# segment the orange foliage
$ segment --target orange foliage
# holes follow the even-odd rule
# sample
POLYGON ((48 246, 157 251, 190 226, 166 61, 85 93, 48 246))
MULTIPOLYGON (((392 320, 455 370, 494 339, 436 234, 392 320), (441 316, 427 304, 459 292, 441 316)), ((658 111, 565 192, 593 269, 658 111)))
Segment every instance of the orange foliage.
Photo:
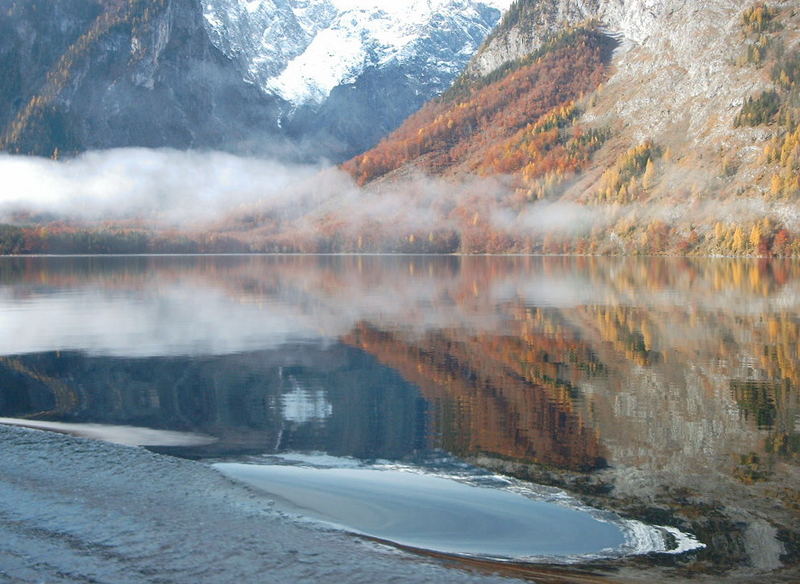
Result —
POLYGON ((368 352, 415 384, 432 407, 432 435, 443 437, 441 447, 462 456, 479 453, 579 470, 588 470, 604 466, 605 462, 598 437, 574 407, 572 394, 573 386, 559 374, 566 364, 590 355, 579 342, 533 334, 525 329, 522 337, 485 335, 471 336, 452 331, 429 334, 415 343, 361 322, 343 341, 368 352))
POLYGON ((429 172, 440 173, 457 164, 466 164, 469 170, 500 173, 516 172, 535 161, 538 154, 545 152, 542 168, 531 174, 542 175, 554 171, 564 172, 575 167, 561 141, 559 125, 536 131, 536 123, 549 115, 557 115, 573 107, 572 103, 586 93, 595 89, 605 78, 605 65, 612 43, 607 37, 588 30, 580 33, 574 45, 553 50, 532 63, 518 69, 496 82, 475 90, 457 102, 441 99, 430 102, 372 150, 345 163, 344 168, 362 185, 413 161, 429 172))

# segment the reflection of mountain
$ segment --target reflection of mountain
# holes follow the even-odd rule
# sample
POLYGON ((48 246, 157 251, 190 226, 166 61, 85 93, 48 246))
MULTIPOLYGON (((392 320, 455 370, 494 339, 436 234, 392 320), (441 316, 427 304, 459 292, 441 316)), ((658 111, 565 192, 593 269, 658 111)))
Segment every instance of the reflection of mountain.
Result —
POLYGON ((795 359, 787 358, 787 347, 797 348, 797 324, 792 316, 739 316, 674 307, 668 311, 626 306, 586 306, 539 309, 510 304, 502 307, 508 318, 502 332, 452 328, 423 333, 380 329, 364 324, 343 340, 366 350, 419 386, 430 405, 432 433, 444 448, 494 470, 584 490, 612 492, 609 502, 625 512, 680 522, 710 546, 702 556, 721 566, 749 565, 765 571, 800 559, 785 542, 797 537, 799 488, 796 465, 800 451, 800 398, 793 377, 795 359), (598 470, 603 456, 611 467, 598 470), (595 473, 563 473, 576 469, 595 473))
POLYGON ((402 458, 421 448, 440 447, 497 470, 573 486, 635 516, 667 521, 704 535, 713 565, 752 566, 764 573, 784 563, 800 563, 798 524, 800 429, 800 264, 777 262, 629 258, 286 257, 42 259, 0 260, 0 309, 8 334, 0 338, 0 354, 13 354, 3 346, 29 347, 0 362, 0 414, 19 416, 54 410, 58 420, 121 423, 200 432, 222 437, 217 448, 183 454, 217 454, 319 449, 344 456, 402 458), (116 317, 102 329, 89 329, 86 318, 101 309, 116 317), (310 338, 341 339, 329 344, 291 342, 291 331, 300 329, 310 338), (142 352, 142 344, 163 352, 142 352), (63 323, 79 326, 79 336, 63 323))
POLYGON ((472 403, 472 409, 445 407, 436 431, 462 437, 445 444, 457 451, 488 452, 571 467, 593 467, 600 456, 613 464, 651 464, 653 469, 708 464, 728 473, 732 456, 768 449, 790 455, 797 450, 800 323, 800 265, 784 262, 588 258, 306 257, 7 259, 0 263, 0 309, 7 314, 7 331, 0 343, 33 353, 64 349, 124 357, 164 355, 249 353, 291 342, 293 333, 302 329, 307 337, 343 338, 374 354, 422 388, 430 402, 445 404, 472 403), (380 344, 367 346, 353 334, 386 334, 380 344), (82 335, 70 335, 64 321, 79 324, 82 335), (460 385, 442 383, 442 371, 454 376, 460 385), (98 313, 116 326, 94 326, 98 313), (741 391, 742 383, 762 384, 757 391, 741 391), (491 419, 500 432, 485 429, 491 419), (762 421, 775 420, 770 429, 762 421))
POLYGON ((185 455, 204 456, 300 450, 320 450, 343 456, 401 458, 425 445, 424 406, 414 388, 361 352, 341 346, 326 347, 288 346, 272 351, 197 359, 178 357, 128 359, 89 357, 75 353, 50 353, 0 359, 0 416, 27 417, 62 421, 128 425, 211 434, 221 440, 208 447, 180 451, 185 455))
POLYGON ((395 334, 382 332, 367 325, 361 325, 344 340, 373 354, 382 362, 397 370, 419 387, 432 409, 432 431, 443 448, 460 455, 489 453, 517 460, 548 464, 565 468, 586 470, 604 465, 597 436, 575 411, 569 382, 559 378, 559 356, 547 353, 552 346, 538 348, 530 361, 514 360, 521 348, 518 339, 469 337, 445 332, 428 335, 416 341, 407 341, 395 334))

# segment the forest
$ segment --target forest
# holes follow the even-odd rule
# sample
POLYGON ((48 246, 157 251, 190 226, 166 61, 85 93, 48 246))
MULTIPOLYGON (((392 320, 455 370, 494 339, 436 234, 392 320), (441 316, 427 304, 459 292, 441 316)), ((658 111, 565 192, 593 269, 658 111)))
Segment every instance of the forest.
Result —
POLYGON ((159 232, 142 229, 121 228, 117 226, 97 227, 80 227, 57 223, 44 225, 22 227, 14 225, 0 224, 0 255, 49 254, 149 254, 198 253, 241 253, 251 251, 248 245, 236 239, 211 233, 205 234, 190 234, 174 231, 163 231, 159 232))
POLYGON ((579 167, 599 140, 582 140, 580 130, 571 127, 577 113, 575 101, 598 86, 605 78, 605 69, 616 42, 587 26, 564 32, 532 56, 507 68, 496 81, 475 80, 467 86, 457 83, 453 90, 441 98, 430 102, 372 150, 342 165, 362 185, 383 176, 413 160, 418 161, 423 169, 435 173, 457 168, 480 173, 507 173, 525 170, 528 177, 569 172, 579 167))

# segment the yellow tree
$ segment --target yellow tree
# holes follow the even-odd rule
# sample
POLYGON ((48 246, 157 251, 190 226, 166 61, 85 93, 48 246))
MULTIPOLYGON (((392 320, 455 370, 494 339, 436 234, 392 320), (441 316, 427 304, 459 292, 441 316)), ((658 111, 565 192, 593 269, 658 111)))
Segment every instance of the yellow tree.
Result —
POLYGON ((649 191, 654 185, 655 181, 655 167, 651 158, 648 158, 646 165, 644 174, 642 180, 642 185, 644 189, 649 191))
POLYGON ((778 174, 774 174, 771 178, 770 191, 773 196, 779 196, 783 191, 783 182, 781 176, 778 174))
POLYGON ((760 225, 757 223, 752 226, 749 238, 749 242, 753 250, 757 251, 761 245, 762 239, 762 231, 760 225))
POLYGON ((740 226, 737 225, 733 235, 733 241, 732 243, 733 251, 737 252, 741 252, 745 251, 745 241, 743 232, 740 226))

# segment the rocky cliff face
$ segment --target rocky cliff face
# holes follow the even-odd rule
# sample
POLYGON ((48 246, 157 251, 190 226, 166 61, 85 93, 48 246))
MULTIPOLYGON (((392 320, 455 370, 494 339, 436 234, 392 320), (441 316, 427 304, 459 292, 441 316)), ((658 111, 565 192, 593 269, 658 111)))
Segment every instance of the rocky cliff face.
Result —
MULTIPOLYGON (((499 203, 511 207, 504 218, 490 222, 494 241, 507 240, 498 249, 619 253, 691 253, 785 255, 800 253, 800 219, 796 210, 800 185, 800 12, 791 1, 681 0, 517 0, 442 101, 430 104, 378 147, 344 166, 363 184, 381 175, 389 181, 418 170, 451 176, 498 174, 510 176, 516 202, 499 203), (613 38, 617 45, 602 71, 604 79, 577 94, 567 92, 564 78, 553 87, 554 74, 538 74, 550 62, 555 73, 577 63, 588 34, 613 38), (566 246, 546 244, 548 215, 541 219, 535 205, 542 200, 580 206, 564 211, 569 216, 587 211, 586 229, 554 229, 549 240, 566 240, 566 246), (539 111, 544 100, 507 99, 504 103, 495 98, 525 84, 550 98, 549 113, 539 111), (495 120, 479 133, 470 112, 481 108, 495 120), (446 160, 432 159, 438 150, 457 142, 466 144, 446 160)), ((595 65, 579 73, 587 80, 599 70, 595 65)))
MULTIPOLYGON (((737 64, 748 42, 742 33, 742 11, 755 3, 730 0, 710 0, 698 3, 681 0, 557 0, 531 1, 522 0, 515 6, 468 67, 467 74, 476 77, 486 75, 501 65, 523 57, 540 47, 544 40, 567 27, 594 19, 606 33, 622 41, 614 59, 615 70, 603 91, 598 94, 595 108, 588 108, 587 119, 623 124, 632 140, 654 139, 680 147, 699 146, 713 149, 736 141, 742 161, 754 163, 752 141, 762 142, 765 132, 743 132, 734 128, 734 120, 746 97, 767 86, 762 78, 751 69, 737 64)), ((772 2, 776 6, 789 6, 788 2, 772 2)))
POLYGON ((237 65, 242 77, 266 94, 275 95, 288 103, 281 116, 281 126, 310 153, 341 159, 362 152, 395 128, 426 101, 446 90, 498 21, 511 0, 417 0, 399 3, 388 3, 371 0, 348 1, 340 0, 203 0, 206 25, 211 41, 237 65))
POLYGON ((199 0, 135 0, 107 3, 72 0, 55 4, 36 0, 26 3, 14 3, 2 20, 5 33, 0 41, 0 58, 5 70, 18 72, 2 94, 7 115, 0 145, 8 151, 45 155, 90 149, 126 146, 219 147, 237 148, 276 132, 277 99, 266 97, 241 79, 226 57, 210 43, 205 32, 199 0))
MULTIPOLYGON (((469 71, 474 74, 486 75, 504 63, 525 56, 540 46, 547 37, 557 33, 567 26, 573 26, 588 20, 596 20, 611 34, 619 36, 632 43, 640 44, 645 43, 652 37, 663 33, 676 32, 674 26, 671 32, 663 30, 663 25, 678 13, 678 18, 687 11, 691 14, 706 13, 709 3, 703 3, 702 7, 685 0, 544 0, 530 1, 522 0, 516 4, 479 53, 470 64, 469 71)), ((722 3, 730 5, 739 4, 731 2, 722 3)))
POLYGON ((69 0, 57 3, 33 0, 0 7, 0 63, 8 76, 0 90, 0 149, 41 155, 122 146, 210 147, 304 158, 325 157, 337 160, 370 147, 423 103, 447 88, 498 20, 509 0, 429 0, 386 6, 371 0, 125 0, 69 0))
POLYGON ((540 47, 547 38, 563 30, 565 26, 570 26, 589 19, 596 15, 598 10, 599 0, 546 0, 534 2, 524 0, 515 3, 478 53, 472 59, 467 69, 467 75, 478 76, 487 75, 504 64, 524 57, 540 47))

